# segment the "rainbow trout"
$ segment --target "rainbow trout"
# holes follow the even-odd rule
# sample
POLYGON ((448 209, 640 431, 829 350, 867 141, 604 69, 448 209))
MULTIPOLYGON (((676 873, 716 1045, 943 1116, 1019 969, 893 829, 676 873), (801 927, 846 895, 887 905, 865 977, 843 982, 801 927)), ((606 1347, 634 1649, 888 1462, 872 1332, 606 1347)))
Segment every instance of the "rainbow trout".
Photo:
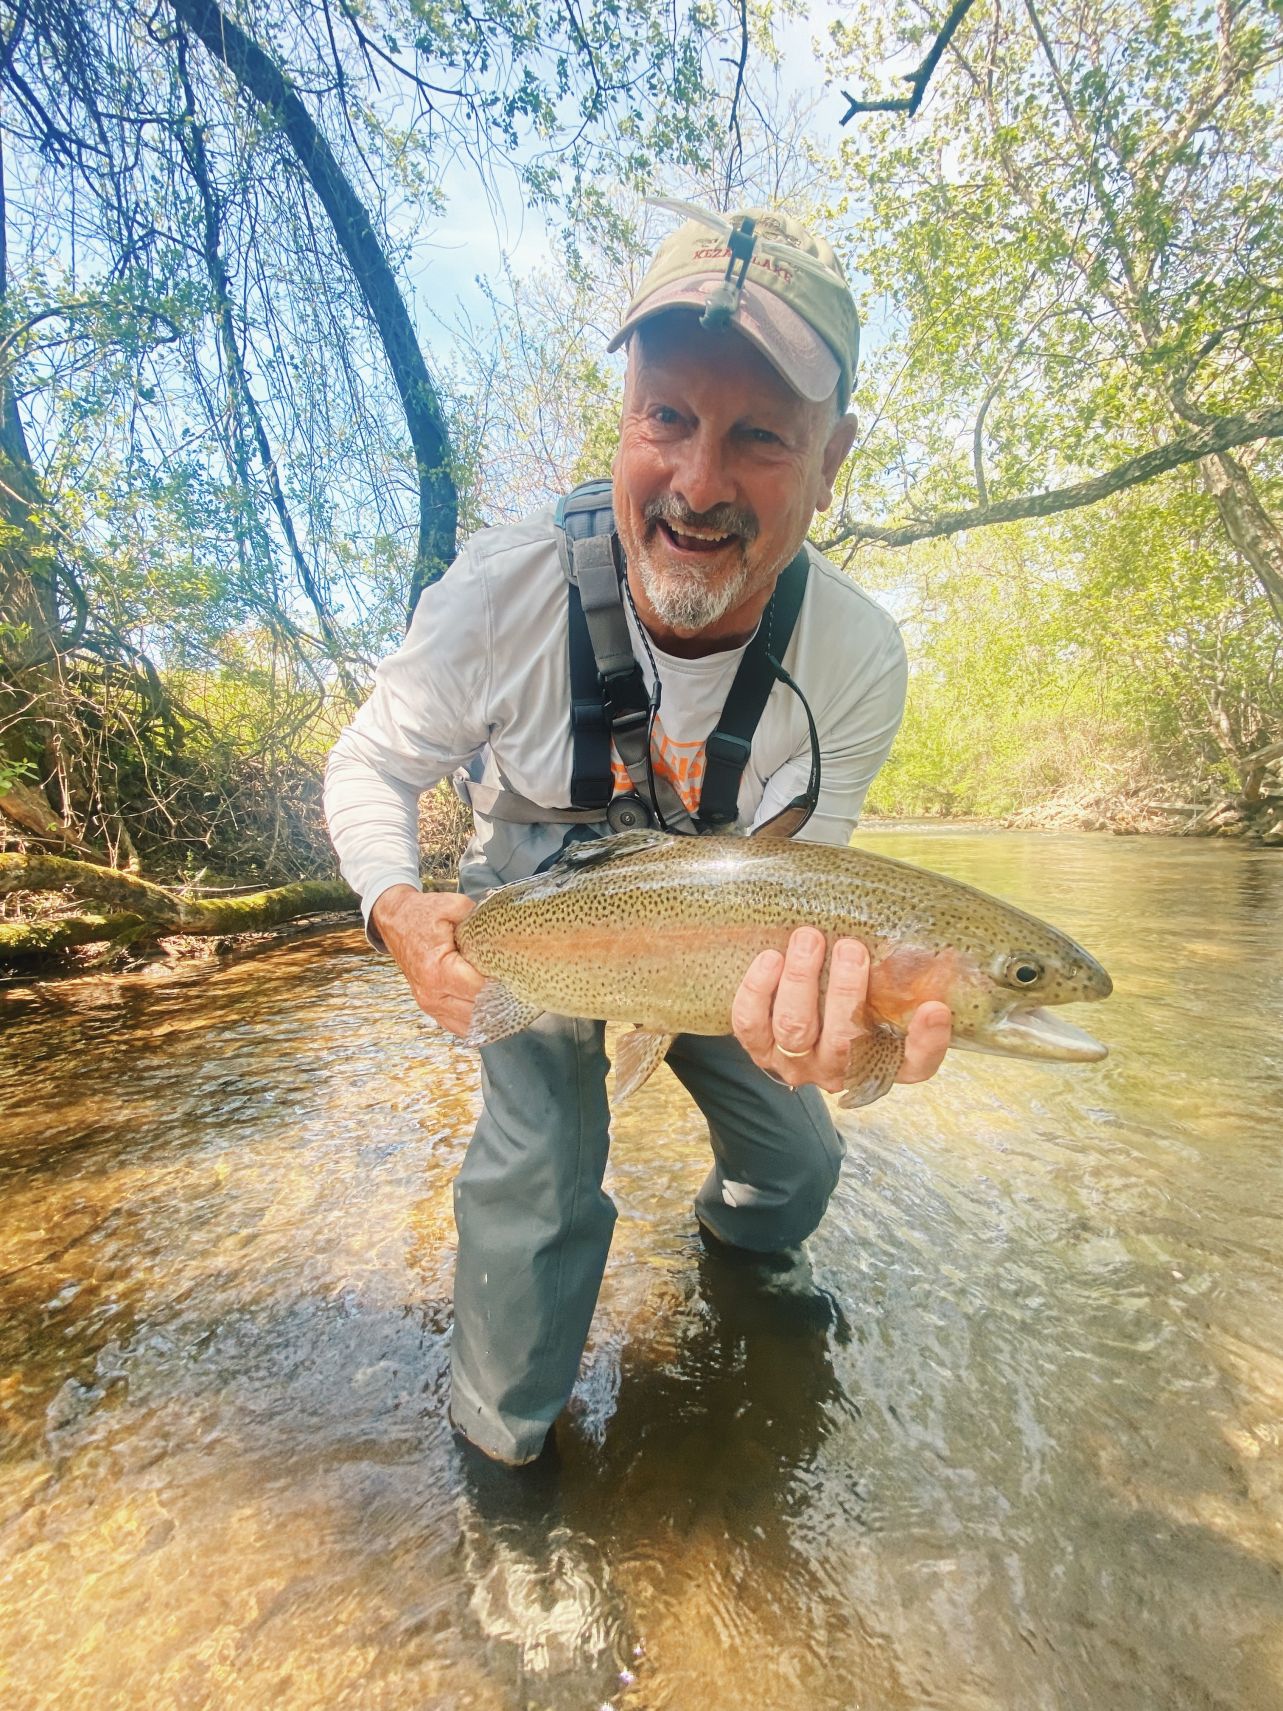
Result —
POLYGON ((491 893, 457 929, 458 948, 488 980, 477 999, 468 1045, 486 1045, 520 1031, 544 1012, 635 1024, 617 1043, 615 1098, 626 1097, 647 1079, 677 1033, 730 1034, 732 999, 751 962, 763 948, 785 949, 792 929, 809 924, 826 934, 830 953, 837 937, 859 938, 870 951, 869 989, 862 1022, 869 1031, 853 1045, 843 1105, 864 1105, 887 1093, 901 1065, 909 1016, 924 999, 940 999, 952 1010, 955 1045, 1031 1059, 1092 1062, 1108 1049, 1047 1007, 1108 996, 1113 986, 1105 970, 1070 938, 1040 920, 965 884, 869 851, 771 838, 685 837, 643 830, 572 846, 550 870, 491 893))

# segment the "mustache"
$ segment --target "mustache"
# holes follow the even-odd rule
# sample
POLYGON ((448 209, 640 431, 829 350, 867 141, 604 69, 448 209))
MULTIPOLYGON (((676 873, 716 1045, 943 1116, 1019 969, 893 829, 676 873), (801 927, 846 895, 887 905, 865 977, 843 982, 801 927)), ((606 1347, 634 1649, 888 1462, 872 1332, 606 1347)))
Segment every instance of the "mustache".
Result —
POLYGON ((729 503, 719 504, 702 513, 693 511, 674 495, 669 494, 647 501, 643 508, 643 519, 648 526, 662 521, 679 530, 702 529, 715 533, 738 535, 746 543, 753 541, 761 530, 756 515, 745 508, 729 503))

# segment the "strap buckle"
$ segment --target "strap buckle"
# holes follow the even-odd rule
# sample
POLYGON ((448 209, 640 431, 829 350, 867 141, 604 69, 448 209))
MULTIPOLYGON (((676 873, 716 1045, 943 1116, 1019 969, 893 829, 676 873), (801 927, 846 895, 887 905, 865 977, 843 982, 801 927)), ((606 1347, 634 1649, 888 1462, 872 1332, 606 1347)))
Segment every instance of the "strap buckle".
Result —
POLYGON ((609 723, 612 736, 616 739, 621 735, 626 738, 632 734, 644 730, 649 721, 650 713, 649 707, 629 707, 615 711, 613 700, 610 704, 610 714, 609 723))

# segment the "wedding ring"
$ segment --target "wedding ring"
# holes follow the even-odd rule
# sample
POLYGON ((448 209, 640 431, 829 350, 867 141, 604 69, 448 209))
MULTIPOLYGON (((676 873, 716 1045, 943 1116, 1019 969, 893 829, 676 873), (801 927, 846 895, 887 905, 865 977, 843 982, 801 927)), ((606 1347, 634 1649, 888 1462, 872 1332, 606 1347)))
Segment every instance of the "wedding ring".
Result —
POLYGON ((776 1041, 774 1049, 781 1055, 787 1058, 794 1059, 799 1059, 804 1058, 810 1055, 813 1048, 809 1048, 799 1051, 792 1051, 784 1047, 776 1041))

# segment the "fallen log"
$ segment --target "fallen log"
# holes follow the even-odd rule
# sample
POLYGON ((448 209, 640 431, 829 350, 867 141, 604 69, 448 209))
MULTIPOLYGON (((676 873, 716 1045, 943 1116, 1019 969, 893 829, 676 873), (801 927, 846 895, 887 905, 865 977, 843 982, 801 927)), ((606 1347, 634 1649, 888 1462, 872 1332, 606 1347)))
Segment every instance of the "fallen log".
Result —
POLYGON ((1216 831, 1233 819, 1242 819, 1243 811, 1240 802, 1232 798, 1223 798, 1206 807, 1183 827, 1178 834, 1184 836, 1203 835, 1216 831))
POLYGON ((1283 740, 1270 745, 1245 758, 1241 765, 1243 776, 1242 794, 1244 801, 1255 804, 1268 794, 1264 787, 1267 772, 1283 757, 1283 740))
POLYGON ((0 962, 53 954, 104 941, 124 942, 148 924, 136 915, 102 915, 84 914, 68 917, 0 922, 0 962))
POLYGON ((339 879, 302 881, 242 896, 202 898, 184 895, 122 871, 52 856, 0 854, 0 896, 31 892, 67 892, 78 903, 105 905, 110 913, 86 911, 70 916, 0 922, 0 961, 50 954, 99 941, 145 943, 176 934, 199 936, 263 931, 309 915, 355 910, 359 903, 353 891, 339 879))

